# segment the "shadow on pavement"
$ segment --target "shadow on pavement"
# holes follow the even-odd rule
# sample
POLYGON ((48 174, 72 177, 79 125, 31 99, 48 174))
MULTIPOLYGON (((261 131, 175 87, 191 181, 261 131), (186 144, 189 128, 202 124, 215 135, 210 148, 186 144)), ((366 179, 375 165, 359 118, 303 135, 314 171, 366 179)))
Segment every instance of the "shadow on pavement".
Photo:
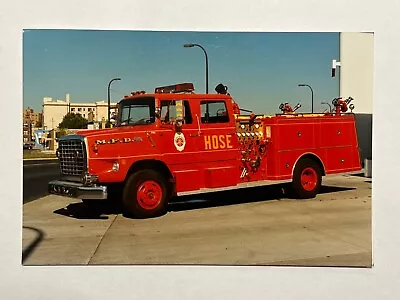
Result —
POLYGON ((80 219, 101 219, 106 220, 110 218, 105 215, 114 214, 118 214, 120 211, 114 206, 108 203, 96 201, 93 201, 93 203, 87 202, 74 203, 70 204, 66 207, 54 211, 55 214, 66 216, 73 218, 80 219))
POLYGON ((357 173, 349 175, 349 176, 362 177, 367 179, 371 179, 371 177, 366 177, 364 172, 360 172, 362 173, 357 173))
MULTIPOLYGON (((285 193, 285 189, 286 185, 281 184, 267 186, 250 188, 210 193, 188 196, 183 196, 169 204, 169 211, 178 211, 189 210, 222 206, 236 205, 240 204, 249 203, 261 202, 275 200, 281 200, 282 198, 289 199, 296 199, 285 193)), ((352 190, 353 188, 330 186, 322 186, 319 194, 338 192, 352 190)))
POLYGON ((319 194, 323 194, 330 193, 346 191, 353 190, 356 188, 348 187, 330 186, 321 186, 321 190, 320 190, 319 194))
MULTIPOLYGON (((171 200, 168 206, 168 211, 184 211, 222 206, 238 205, 239 204, 260 202, 285 199, 294 199, 285 194, 284 183, 275 185, 234 190, 224 191, 194 195, 175 197, 171 200)), ((78 219, 108 219, 107 215, 123 213, 123 211, 120 205, 114 205, 108 202, 94 201, 92 203, 88 202, 75 203, 71 204, 64 208, 58 209, 54 213, 78 219)), ((356 189, 354 188, 331 186, 321 186, 320 194, 339 192, 356 189)), ((127 218, 134 218, 127 214, 122 215, 127 218)))
POLYGON ((224 191, 177 197, 174 198, 169 205, 169 211, 180 211, 214 207, 236 205, 241 204, 275 200, 279 200, 285 197, 283 189, 284 185, 270 185, 272 186, 254 187, 250 188, 224 191))
POLYGON ((38 234, 37 235, 32 243, 22 251, 22 265, 28 257, 32 254, 35 249, 40 243, 43 240, 44 236, 44 232, 41 230, 33 227, 23 226, 23 229, 26 229, 34 231, 38 234))

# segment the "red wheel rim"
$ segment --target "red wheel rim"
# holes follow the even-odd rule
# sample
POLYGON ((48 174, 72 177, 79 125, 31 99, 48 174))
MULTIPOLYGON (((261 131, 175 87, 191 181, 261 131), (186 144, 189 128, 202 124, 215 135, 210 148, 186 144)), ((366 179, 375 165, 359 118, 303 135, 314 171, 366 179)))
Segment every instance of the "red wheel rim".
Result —
POLYGON ((157 207, 161 201, 162 197, 162 189, 160 185, 156 182, 151 180, 148 180, 141 183, 137 191, 137 200, 140 206, 148 211, 157 207))
POLYGON ((309 167, 305 169, 304 169, 301 174, 301 183, 303 188, 307 191, 311 191, 316 187, 317 183, 317 174, 315 170, 313 168, 309 167))

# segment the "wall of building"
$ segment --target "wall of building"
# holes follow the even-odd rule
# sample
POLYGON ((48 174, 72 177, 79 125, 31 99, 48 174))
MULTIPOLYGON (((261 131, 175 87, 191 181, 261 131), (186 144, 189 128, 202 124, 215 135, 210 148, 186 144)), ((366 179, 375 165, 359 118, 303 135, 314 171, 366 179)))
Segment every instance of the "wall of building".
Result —
POLYGON ((23 143, 30 143, 34 138, 34 134, 33 129, 35 128, 39 121, 42 121, 42 113, 36 112, 32 109, 28 107, 28 108, 24 109, 22 113, 23 114, 22 123, 23 121, 22 127, 22 131, 23 143))
POLYGON ((44 128, 48 129, 52 129, 58 127, 59 124, 67 113, 69 108, 67 103, 66 102, 60 103, 55 102, 51 103, 47 102, 48 103, 44 102, 43 105, 43 124, 44 128))
POLYGON ((107 104, 103 104, 103 106, 100 102, 97 107, 96 113, 95 115, 96 121, 102 122, 103 117, 105 121, 106 120, 108 119, 108 106, 107 104))
POLYGON ((365 158, 372 159, 372 136, 374 77, 373 75, 374 65, 374 38, 373 33, 340 33, 340 62, 341 64, 339 72, 340 84, 340 96, 346 98, 350 96, 354 99, 353 103, 355 106, 354 112, 356 115, 357 128, 361 159, 363 162, 365 158))
POLYGON ((341 64, 340 73, 340 94, 342 97, 346 97, 350 96, 354 98, 355 112, 365 114, 372 114, 373 108, 373 80, 374 42, 372 33, 341 33, 340 38, 340 60, 341 64))
MULTIPOLYGON (((89 119, 89 114, 92 110, 93 112, 94 121, 101 122, 103 118, 107 121, 108 113, 108 105, 106 101, 101 101, 89 103, 76 103, 70 102, 69 94, 66 95, 66 100, 57 100, 53 101, 51 97, 45 97, 43 100, 43 122, 46 129, 50 129, 57 128, 59 124, 62 120, 65 115, 69 112, 81 114, 84 118, 89 119)), ((116 106, 116 103, 111 103, 112 106, 116 106)), ((116 111, 113 107, 110 112, 116 111)))

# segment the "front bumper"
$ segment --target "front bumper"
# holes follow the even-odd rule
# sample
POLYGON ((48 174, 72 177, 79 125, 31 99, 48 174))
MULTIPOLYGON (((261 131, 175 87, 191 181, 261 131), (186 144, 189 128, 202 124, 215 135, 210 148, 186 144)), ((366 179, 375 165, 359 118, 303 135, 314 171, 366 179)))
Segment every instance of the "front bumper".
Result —
POLYGON ((103 200, 107 199, 107 186, 84 186, 83 184, 75 182, 56 180, 57 181, 52 181, 48 183, 48 193, 72 198, 85 199, 90 199, 103 200))

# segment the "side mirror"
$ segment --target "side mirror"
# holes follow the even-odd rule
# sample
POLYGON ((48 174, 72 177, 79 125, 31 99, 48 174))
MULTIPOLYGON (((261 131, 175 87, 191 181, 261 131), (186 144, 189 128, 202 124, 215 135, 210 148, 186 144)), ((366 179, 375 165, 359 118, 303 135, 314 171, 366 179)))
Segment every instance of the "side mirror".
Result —
POLYGON ((161 108, 159 107, 158 106, 155 110, 155 117, 159 119, 161 118, 161 108))

